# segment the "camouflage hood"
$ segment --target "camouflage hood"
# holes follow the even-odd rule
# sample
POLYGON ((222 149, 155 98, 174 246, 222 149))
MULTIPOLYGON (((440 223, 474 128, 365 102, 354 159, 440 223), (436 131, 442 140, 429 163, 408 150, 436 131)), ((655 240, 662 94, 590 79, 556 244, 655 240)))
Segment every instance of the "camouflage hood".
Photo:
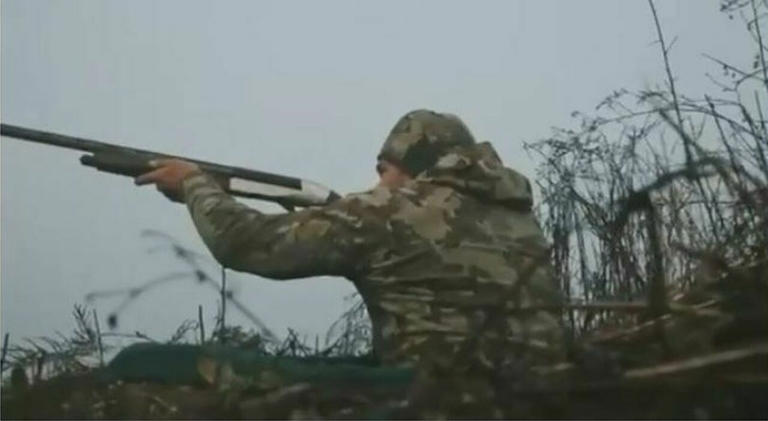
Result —
POLYGON ((434 166, 417 177, 416 181, 427 182, 451 187, 484 202, 494 203, 520 211, 530 211, 533 203, 531 186, 527 178, 518 172, 504 166, 501 160, 493 147, 489 142, 482 142, 475 145, 455 147, 439 158, 434 166))
POLYGON ((477 143, 466 125, 455 115, 422 109, 409 112, 398 120, 383 145, 378 158, 392 162, 418 180, 452 187, 485 202, 496 203, 519 210, 528 211, 532 205, 532 195, 529 182, 525 177, 513 170, 504 167, 497 153, 489 143, 477 143))
POLYGON ((398 120, 385 141, 377 159, 383 159, 398 165, 402 169, 414 177, 433 167, 441 156, 445 155, 450 150, 459 146, 469 146, 475 144, 474 138, 462 121, 455 115, 444 113, 439 113, 429 110, 422 109, 409 112, 398 120))

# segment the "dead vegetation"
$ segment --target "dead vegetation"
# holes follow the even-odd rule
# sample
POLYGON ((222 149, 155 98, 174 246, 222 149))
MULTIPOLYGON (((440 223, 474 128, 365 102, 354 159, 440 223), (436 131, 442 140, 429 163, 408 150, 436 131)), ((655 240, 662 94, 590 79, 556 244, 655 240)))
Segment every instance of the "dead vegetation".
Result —
MULTIPOLYGON (((649 0, 667 80, 658 87, 636 91, 621 88, 607 97, 591 113, 573 112, 579 127, 555 130, 551 137, 525 146, 541 163, 535 178, 541 193, 539 216, 553 243, 552 260, 567 301, 562 313, 569 337, 569 360, 556 366, 502 368, 494 379, 493 406, 461 405, 440 398, 462 380, 449 376, 385 390, 340 381, 323 389, 308 383, 285 384, 257 391, 242 374, 216 375, 196 386, 114 383, 105 386, 87 375, 108 346, 109 332, 100 332, 92 314, 79 307, 74 311, 78 326, 71 338, 44 339, 7 347, 3 372, 15 370, 16 375, 4 376, 3 411, 24 417, 243 418, 384 418, 501 416, 516 418, 766 418, 768 407, 763 398, 768 391, 768 127, 763 109, 768 98, 768 72, 763 38, 768 2, 753 0, 721 0, 721 10, 729 17, 742 19, 754 42, 755 52, 746 67, 707 56, 720 75, 708 74, 718 93, 689 96, 676 90, 672 51, 657 20, 653 2, 649 0), (33 398, 50 404, 25 406, 33 398)), ((126 305, 160 282, 186 278, 210 285, 222 298, 219 316, 209 337, 205 335, 202 318, 184 324, 169 342, 221 343, 270 355, 306 357, 362 356, 370 351, 370 324, 359 299, 329 330, 323 346, 291 332, 282 342, 224 286, 203 271, 191 251, 170 242, 176 256, 189 264, 192 272, 165 277, 128 290, 97 293, 92 297, 121 293, 126 299, 108 319, 113 328, 126 305), (248 316, 257 330, 226 325, 226 303, 248 316)))

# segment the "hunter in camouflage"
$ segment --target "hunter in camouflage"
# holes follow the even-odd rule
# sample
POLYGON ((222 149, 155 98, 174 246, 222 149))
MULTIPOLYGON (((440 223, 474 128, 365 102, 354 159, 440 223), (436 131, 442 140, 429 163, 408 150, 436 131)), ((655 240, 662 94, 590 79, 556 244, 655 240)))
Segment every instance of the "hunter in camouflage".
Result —
MULTIPOLYGON (((557 311, 561 299, 548 262, 548 246, 532 211, 532 192, 527 178, 504 166, 490 143, 477 143, 465 125, 456 116, 417 109, 398 120, 380 151, 378 168, 384 181, 387 172, 396 171, 395 182, 384 182, 369 191, 351 194, 327 206, 280 214, 265 214, 235 201, 209 176, 193 169, 192 164, 179 181, 178 192, 186 203, 197 230, 214 256, 226 267, 274 279, 286 279, 325 275, 344 276, 352 281, 365 301, 373 326, 375 352, 384 364, 414 364, 426 360, 440 360, 447 364, 464 355, 490 369, 509 358, 546 364, 563 358, 562 334, 557 311)), ((170 188, 150 176, 143 182, 156 182, 161 190, 170 188)), ((180 162, 161 163, 170 167, 180 162)))

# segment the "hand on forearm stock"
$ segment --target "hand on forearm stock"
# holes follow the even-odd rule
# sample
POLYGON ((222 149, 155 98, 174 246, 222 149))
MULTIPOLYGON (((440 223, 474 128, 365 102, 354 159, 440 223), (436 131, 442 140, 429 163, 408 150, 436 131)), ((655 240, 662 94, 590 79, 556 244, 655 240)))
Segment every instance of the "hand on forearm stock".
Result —
POLYGON ((155 184, 158 190, 172 201, 180 203, 184 201, 183 195, 182 182, 188 177, 201 171, 198 165, 183 160, 175 159, 162 159, 151 161, 150 165, 156 169, 135 178, 135 185, 155 184))

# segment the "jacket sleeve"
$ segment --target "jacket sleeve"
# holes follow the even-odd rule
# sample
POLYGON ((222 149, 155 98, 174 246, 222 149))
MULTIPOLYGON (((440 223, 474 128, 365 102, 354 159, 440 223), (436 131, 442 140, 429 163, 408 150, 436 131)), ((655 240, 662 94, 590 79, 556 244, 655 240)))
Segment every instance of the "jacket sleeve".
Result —
POLYGON ((237 202, 206 174, 196 174, 183 181, 184 198, 193 221, 203 241, 217 260, 226 267, 275 279, 285 279, 324 275, 354 277, 366 263, 366 257, 372 249, 387 243, 387 232, 385 222, 366 210, 360 201, 348 196, 324 207, 310 208, 295 212, 278 214, 265 214, 237 202))

